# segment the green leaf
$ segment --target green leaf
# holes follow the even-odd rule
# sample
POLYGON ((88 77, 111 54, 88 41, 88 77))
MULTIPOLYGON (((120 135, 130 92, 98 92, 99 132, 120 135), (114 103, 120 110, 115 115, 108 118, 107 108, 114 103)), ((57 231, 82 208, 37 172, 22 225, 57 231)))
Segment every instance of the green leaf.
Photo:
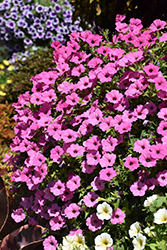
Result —
POLYGON ((157 244, 156 243, 152 243, 148 245, 150 246, 149 247, 153 250, 157 250, 157 244))
POLYGON ((157 207, 161 207, 163 203, 166 203, 166 198, 163 196, 158 197, 154 202, 154 205, 157 207))

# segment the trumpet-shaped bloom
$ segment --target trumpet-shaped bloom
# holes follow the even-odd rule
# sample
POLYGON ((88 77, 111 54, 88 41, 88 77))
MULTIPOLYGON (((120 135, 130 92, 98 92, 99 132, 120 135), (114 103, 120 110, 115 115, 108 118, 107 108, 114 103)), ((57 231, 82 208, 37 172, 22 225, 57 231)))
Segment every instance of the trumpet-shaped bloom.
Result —
POLYGON ((146 189, 147 191, 147 185, 139 181, 136 181, 135 183, 130 186, 130 190, 133 194, 135 196, 144 196, 145 194, 146 189))
POLYGON ((159 224, 167 223, 167 209, 165 208, 161 208, 163 209, 159 209, 155 214, 154 212, 154 223, 159 224))
POLYGON ((109 204, 105 202, 102 202, 104 203, 98 205, 97 208, 97 214, 96 212, 97 217, 101 220, 109 220, 111 218, 113 210, 109 204))
POLYGON ((147 207, 151 205, 157 198, 158 196, 155 194, 149 197, 147 197, 147 198, 144 202, 144 206, 147 207))
POLYGON ((73 235, 69 235, 63 238, 63 244, 62 249, 65 250, 70 250, 77 249, 84 250, 88 249, 85 243, 85 237, 83 235, 76 233, 73 235))
POLYGON ((107 233, 103 233, 99 235, 95 238, 95 250, 105 250, 112 246, 113 242, 113 240, 109 234, 107 233))
POLYGON ((129 234, 131 238, 135 236, 137 236, 137 235, 141 230, 141 229, 140 225, 138 221, 137 221, 131 225, 129 230, 129 234))
POLYGON ((144 236, 140 233, 138 233, 136 237, 137 238, 134 238, 132 242, 134 247, 134 250, 143 250, 145 247, 146 241, 146 237, 144 236))
POLYGON ((115 209, 110 220, 112 224, 122 224, 124 221, 124 217, 125 219, 126 215, 124 212, 122 212, 120 208, 116 208, 118 209, 115 209))
POLYGON ((58 243, 54 236, 51 235, 45 239, 43 243, 44 249, 45 250, 49 249, 50 250, 56 250, 58 246, 58 243))

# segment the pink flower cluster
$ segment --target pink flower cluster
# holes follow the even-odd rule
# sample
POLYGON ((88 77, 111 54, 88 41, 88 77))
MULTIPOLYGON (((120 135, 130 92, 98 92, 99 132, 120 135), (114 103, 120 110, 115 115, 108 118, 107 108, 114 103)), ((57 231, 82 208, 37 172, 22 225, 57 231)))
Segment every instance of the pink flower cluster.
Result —
MULTIPOLYGON (((167 157, 167 82, 161 71, 160 67, 150 55, 148 49, 165 41, 164 34, 157 39, 154 32, 163 29, 166 23, 156 19, 147 31, 142 31, 141 20, 132 18, 129 25, 122 22, 125 16, 117 15, 116 20, 116 29, 119 34, 114 36, 111 43, 106 42, 102 36, 93 34, 89 30, 78 33, 72 33, 66 46, 57 41, 52 43, 55 69, 48 72, 43 72, 31 78, 33 84, 32 93, 27 92, 19 97, 18 102, 14 104, 16 112, 15 119, 17 123, 14 130, 16 135, 11 145, 11 150, 20 153, 9 161, 15 166, 11 179, 16 183, 26 182, 27 190, 27 197, 23 197, 19 208, 11 215, 17 223, 25 218, 23 214, 25 210, 29 222, 38 223, 46 226, 53 231, 69 228, 75 228, 77 221, 82 221, 82 229, 90 231, 102 230, 104 221, 98 219, 96 212, 96 207, 98 203, 98 199, 101 195, 105 198, 111 190, 115 190, 115 181, 119 181, 123 172, 129 173, 133 172, 136 179, 135 183, 129 182, 128 187, 134 196, 143 196, 147 190, 152 190, 157 186, 163 187, 167 185, 167 171, 162 163, 167 157), (118 44, 123 44, 119 49, 118 44), (87 216, 84 222, 85 212, 87 216)), ((110 221, 110 225, 123 223, 125 215, 117 206, 110 221)))

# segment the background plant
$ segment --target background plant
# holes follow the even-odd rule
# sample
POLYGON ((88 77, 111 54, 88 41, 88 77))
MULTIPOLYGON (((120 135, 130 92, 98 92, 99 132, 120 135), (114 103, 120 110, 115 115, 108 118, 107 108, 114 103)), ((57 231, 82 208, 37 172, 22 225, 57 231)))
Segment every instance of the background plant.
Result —
POLYGON ((72 18, 73 8, 69 2, 70 1, 41 1, 37 2, 33 0, 27 1, 12 1, 4 0, 0 5, 0 39, 6 47, 7 44, 9 49, 10 47, 11 53, 19 51, 23 51, 28 48, 34 45, 41 46, 45 46, 52 41, 56 40, 60 40, 61 42, 65 42, 69 33, 73 31, 77 31, 80 30, 79 25, 79 21, 72 23, 72 18))

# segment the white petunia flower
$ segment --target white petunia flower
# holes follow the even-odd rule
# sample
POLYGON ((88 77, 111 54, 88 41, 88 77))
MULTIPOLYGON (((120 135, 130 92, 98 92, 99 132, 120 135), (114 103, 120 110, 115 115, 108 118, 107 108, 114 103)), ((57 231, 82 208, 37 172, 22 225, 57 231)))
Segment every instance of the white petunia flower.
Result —
POLYGON ((101 220, 109 220, 112 216, 112 212, 113 210, 109 204, 105 202, 102 202, 104 203, 98 205, 97 208, 97 214, 96 212, 97 217, 101 220))
POLYGON ((130 226, 129 233, 130 237, 132 238, 132 237, 137 235, 141 230, 141 228, 139 222, 138 221, 134 223, 130 226))
POLYGON ((99 235, 95 238, 95 250, 106 250, 110 247, 111 247, 113 243, 113 239, 111 237, 108 233, 103 233, 99 235))
POLYGON ((149 197, 147 197, 147 198, 144 202, 144 206, 147 207, 151 205, 158 197, 155 193, 154 195, 153 195, 149 197))
POLYGON ((87 250, 88 248, 85 243, 85 237, 80 234, 76 233, 75 235, 71 236, 67 236, 63 238, 63 241, 62 250, 77 250, 75 249, 83 250, 87 250))
POLYGON ((83 235, 76 233, 74 236, 73 246, 77 248, 77 246, 80 250, 84 250, 88 249, 88 248, 85 243, 85 237, 83 235))
POLYGON ((136 235, 136 239, 135 237, 132 242, 134 247, 134 249, 132 250, 143 250, 145 247, 146 241, 146 237, 144 236, 140 233, 139 233, 136 235))
POLYGON ((74 240, 74 236, 65 236, 67 237, 63 237, 63 244, 62 249, 65 250, 72 250, 72 245, 74 240))
POLYGON ((154 214, 154 223, 159 224, 167 223, 167 209, 163 208, 161 209, 160 209, 155 213, 154 214))
POLYGON ((154 226, 149 227, 151 228, 147 227, 144 229, 144 232, 150 237, 156 236, 156 233, 151 230, 155 228, 154 226))

